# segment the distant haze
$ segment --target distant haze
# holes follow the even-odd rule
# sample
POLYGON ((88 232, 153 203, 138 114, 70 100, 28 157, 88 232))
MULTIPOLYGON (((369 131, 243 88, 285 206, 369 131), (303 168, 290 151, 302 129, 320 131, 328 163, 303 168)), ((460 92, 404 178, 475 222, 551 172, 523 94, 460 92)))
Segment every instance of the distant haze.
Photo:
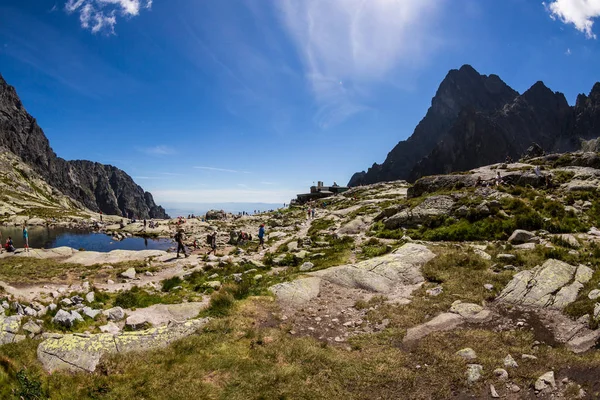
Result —
POLYGON ((223 210, 232 213, 237 213, 245 211, 252 214, 254 210, 261 211, 266 211, 278 209, 283 207, 283 203, 235 203, 232 202, 228 203, 166 203, 162 205, 173 219, 178 216, 186 216, 190 214, 201 215, 205 214, 208 210, 223 210))

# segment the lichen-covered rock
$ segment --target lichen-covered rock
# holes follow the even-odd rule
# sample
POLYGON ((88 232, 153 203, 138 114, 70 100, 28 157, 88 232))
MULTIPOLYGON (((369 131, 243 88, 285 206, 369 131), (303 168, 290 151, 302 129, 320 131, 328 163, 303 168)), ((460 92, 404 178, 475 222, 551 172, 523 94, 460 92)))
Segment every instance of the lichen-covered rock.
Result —
POLYGON ((469 364, 467 367, 467 382, 469 385, 473 384, 479 380, 481 379, 481 375, 483 371, 483 366, 478 364, 469 364))
POLYGON ((22 340, 21 335, 17 335, 22 317, 23 316, 17 315, 6 317, 2 314, 0 314, 0 345, 12 343, 22 340))
POLYGON ((499 300, 508 303, 531 306, 554 308, 563 308, 574 300, 573 294, 581 289, 581 285, 578 281, 573 282, 576 274, 577 268, 561 261, 551 259, 546 261, 543 265, 530 270, 522 271, 515 275, 499 296, 499 300), (572 282, 574 283, 570 287, 564 288, 572 282))
POLYGON ((136 271, 134 268, 130 268, 120 274, 121 277, 128 279, 135 279, 136 275, 136 271))
POLYGON ((551 390, 555 388, 556 388, 554 373, 553 371, 549 371, 541 376, 537 379, 534 386, 536 391, 540 391, 551 390))
POLYGON ((145 351, 164 347, 177 340, 193 334, 207 323, 208 319, 197 319, 188 321, 182 324, 149 329, 144 331, 132 332, 125 332, 115 335, 108 333, 104 333, 92 335, 65 335, 57 339, 50 338, 44 341, 38 346, 37 353, 38 359, 49 373, 57 370, 82 371, 93 372, 103 355, 136 351, 145 351))

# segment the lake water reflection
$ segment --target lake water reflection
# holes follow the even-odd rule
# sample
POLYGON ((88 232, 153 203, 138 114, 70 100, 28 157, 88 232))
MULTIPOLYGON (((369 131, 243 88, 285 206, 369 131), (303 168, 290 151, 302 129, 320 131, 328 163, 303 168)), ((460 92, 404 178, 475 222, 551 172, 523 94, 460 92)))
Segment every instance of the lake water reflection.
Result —
MULTIPOLYGON (((136 237, 126 239, 122 241, 113 241, 111 237, 105 234, 97 233, 92 233, 88 231, 79 231, 63 228, 28 227, 29 237, 29 244, 31 248, 44 248, 46 249, 67 246, 75 249, 84 249, 88 251, 107 252, 114 250, 166 250, 173 246, 172 240, 168 239, 147 239, 136 237)), ((23 248, 22 228, 18 227, 0 227, 4 244, 10 235, 16 248, 23 248)))

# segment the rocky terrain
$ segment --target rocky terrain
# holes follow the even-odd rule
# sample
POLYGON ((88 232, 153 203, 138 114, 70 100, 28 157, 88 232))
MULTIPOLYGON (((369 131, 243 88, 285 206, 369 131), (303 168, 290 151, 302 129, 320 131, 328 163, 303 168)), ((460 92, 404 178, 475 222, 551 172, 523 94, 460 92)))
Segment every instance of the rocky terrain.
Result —
POLYGON ((406 141, 402 141, 389 153, 383 164, 375 164, 365 172, 356 173, 349 182, 349 186, 355 186, 402 179, 412 182, 423 176, 469 170, 481 166, 504 161, 508 156, 515 160, 520 158, 534 142, 548 152, 574 151, 580 148, 581 141, 598 137, 600 133, 600 82, 595 85, 588 96, 580 94, 575 105, 570 107, 562 93, 554 92, 545 86, 543 82, 538 82, 522 94, 513 90, 496 75, 481 75, 470 66, 466 65, 457 70, 451 70, 441 84, 426 115, 406 141))
MULTIPOLYGON (((112 215, 124 215, 139 218, 166 218, 167 216, 163 208, 155 204, 152 195, 141 188, 123 171, 112 166, 86 161, 67 161, 59 157, 53 152, 48 140, 34 118, 27 113, 16 92, 0 75, 0 152, 4 153, 8 151, 20 159, 20 163, 27 164, 33 171, 31 177, 35 176, 40 178, 53 188, 58 195, 69 197, 74 202, 92 211, 112 215)), ((4 170, 5 178, 2 183, 7 186, 11 181, 5 176, 12 171, 12 167, 8 171, 4 170)))
MULTIPOLYGON (((171 251, 118 251, 98 253, 65 248, 0 256, 0 398, 359 398, 447 399, 452 398, 598 398, 600 298, 600 154, 592 152, 547 155, 508 164, 492 164, 458 174, 431 176, 410 183, 399 181, 363 186, 306 206, 251 216, 220 215, 209 222, 199 219, 163 221, 153 232, 171 237, 177 228, 185 231, 189 257, 178 257, 171 251), (256 239, 238 242, 239 231, 255 235, 261 222, 267 226, 266 248, 260 248, 256 239), (206 235, 217 231, 217 253, 207 255, 206 235), (316 218, 307 218, 307 207, 316 208, 316 218)), ((145 228, 137 222, 122 229, 116 224, 104 228, 137 235, 145 228)))

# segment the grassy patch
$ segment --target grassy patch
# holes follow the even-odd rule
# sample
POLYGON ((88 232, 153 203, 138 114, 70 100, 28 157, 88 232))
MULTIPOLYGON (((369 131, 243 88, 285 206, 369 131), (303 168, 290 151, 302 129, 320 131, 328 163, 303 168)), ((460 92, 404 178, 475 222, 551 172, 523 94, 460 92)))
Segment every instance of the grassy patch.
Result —
POLYGON ((313 220, 310 227, 308 231, 308 236, 312 236, 318 234, 320 231, 328 229, 334 225, 334 222, 331 220, 320 218, 322 219, 317 219, 313 220))

